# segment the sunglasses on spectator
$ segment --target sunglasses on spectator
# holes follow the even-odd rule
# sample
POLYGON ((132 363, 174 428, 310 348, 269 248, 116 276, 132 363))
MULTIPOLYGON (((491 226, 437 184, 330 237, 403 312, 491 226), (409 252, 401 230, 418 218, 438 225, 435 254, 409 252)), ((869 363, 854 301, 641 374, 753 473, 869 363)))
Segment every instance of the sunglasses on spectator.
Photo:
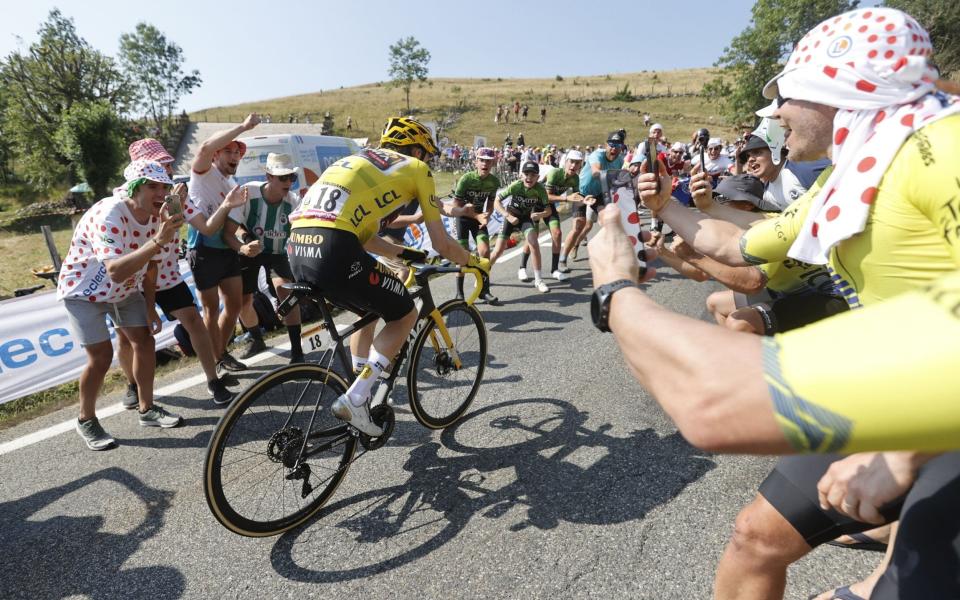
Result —
POLYGON ((783 106, 792 99, 789 98, 785 98, 780 95, 779 90, 776 97, 776 99, 778 108, 783 106))
POLYGON ((275 176, 279 181, 284 182, 291 182, 296 181, 297 177, 297 173, 290 173, 292 174, 280 175, 275 176))

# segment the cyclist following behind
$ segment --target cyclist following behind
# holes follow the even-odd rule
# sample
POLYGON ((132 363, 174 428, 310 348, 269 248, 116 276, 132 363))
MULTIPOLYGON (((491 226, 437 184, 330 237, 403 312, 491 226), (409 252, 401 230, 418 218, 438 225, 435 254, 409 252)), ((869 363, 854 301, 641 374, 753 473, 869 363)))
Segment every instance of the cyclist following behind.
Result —
MULTIPOLYGON (((549 287, 543 282, 541 272, 541 257, 535 224, 551 214, 546 189, 539 182, 539 166, 534 162, 526 162, 522 168, 522 178, 501 191, 495 198, 495 209, 504 216, 504 222, 495 248, 490 258, 491 265, 502 255, 513 231, 520 229, 533 251, 534 273, 534 285, 539 292, 549 292, 549 287)), ((520 267, 518 274, 519 281, 529 281, 525 267, 520 267)))
MULTIPOLYGON (((469 250, 469 239, 472 234, 477 248, 478 255, 482 257, 490 257, 489 237, 487 226, 492 210, 492 202, 500 185, 500 179, 491 172, 496 159, 496 154, 492 148, 483 147, 476 150, 475 170, 465 173, 457 182, 454 193, 454 205, 449 213, 457 219, 457 227, 459 242, 462 247, 469 250)), ((498 299, 490 292, 488 279, 479 299, 494 305, 499 304, 498 299)), ((456 283, 456 298, 463 300, 463 274, 457 274, 456 283)))
POLYGON ((350 337, 353 357, 369 357, 346 393, 338 398, 332 408, 333 414, 370 436, 378 436, 384 431, 370 418, 369 401, 373 384, 394 358, 417 320, 417 310, 405 286, 389 268, 376 261, 370 254, 414 260, 424 258, 424 253, 387 242, 376 235, 382 221, 413 202, 419 203, 433 247, 440 255, 457 263, 489 272, 489 261, 472 255, 447 234, 441 221, 440 202, 436 195, 435 183, 427 162, 439 152, 430 131, 409 116, 389 119, 381 136, 380 149, 366 149, 357 154, 341 159, 326 169, 319 180, 310 187, 300 207, 291 216, 292 229, 288 249, 292 269, 297 281, 308 283, 330 300, 360 314, 375 312, 387 322, 374 339, 376 321, 350 337))

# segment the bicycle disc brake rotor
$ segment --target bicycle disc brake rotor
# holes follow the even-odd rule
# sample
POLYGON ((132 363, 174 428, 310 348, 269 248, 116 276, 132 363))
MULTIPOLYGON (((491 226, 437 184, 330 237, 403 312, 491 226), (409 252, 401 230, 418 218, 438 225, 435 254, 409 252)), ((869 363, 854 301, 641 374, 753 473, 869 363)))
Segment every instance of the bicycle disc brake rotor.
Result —
POLYGON ((376 406, 370 409, 370 414, 372 421, 383 429, 383 433, 375 438, 361 432, 359 436, 360 442, 366 450, 373 450, 381 448, 387 441, 390 437, 394 429, 395 423, 395 414, 393 408, 384 403, 376 406))
POLYGON ((267 454, 271 461, 278 463, 282 463, 286 468, 292 468, 295 464, 304 440, 303 432, 300 428, 293 427, 278 431, 272 435, 268 443, 267 454))

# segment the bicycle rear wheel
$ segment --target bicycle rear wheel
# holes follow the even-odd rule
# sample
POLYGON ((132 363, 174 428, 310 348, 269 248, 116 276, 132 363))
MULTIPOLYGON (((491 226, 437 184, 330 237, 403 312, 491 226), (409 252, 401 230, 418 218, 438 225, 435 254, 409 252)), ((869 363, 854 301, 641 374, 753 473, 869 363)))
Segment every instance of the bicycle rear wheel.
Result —
POLYGON ((279 534, 304 522, 318 512, 334 492, 348 470, 356 449, 356 439, 344 424, 330 414, 330 404, 347 389, 346 382, 337 374, 316 364, 296 364, 281 368, 264 375, 238 396, 223 415, 210 440, 204 465, 204 490, 208 505, 217 520, 228 529, 241 535, 259 537, 279 534))
POLYGON ((423 322, 411 348, 408 368, 407 383, 410 407, 416 419, 423 425, 432 429, 441 429, 453 424, 467 411, 477 392, 483 376, 487 357, 487 339, 486 330, 481 314, 473 307, 460 300, 451 300, 438 307, 449 336, 449 344, 434 319, 428 319, 423 322))

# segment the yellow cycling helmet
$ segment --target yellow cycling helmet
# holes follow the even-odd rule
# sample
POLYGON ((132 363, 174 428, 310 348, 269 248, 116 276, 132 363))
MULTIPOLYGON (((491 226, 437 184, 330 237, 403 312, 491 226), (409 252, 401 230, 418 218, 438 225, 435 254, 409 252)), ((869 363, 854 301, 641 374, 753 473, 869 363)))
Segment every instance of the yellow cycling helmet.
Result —
POLYGON ((413 118, 407 117, 395 117, 388 120, 380 138, 380 144, 391 144, 397 146, 405 146, 418 145, 431 155, 438 155, 439 151, 428 128, 413 118))

